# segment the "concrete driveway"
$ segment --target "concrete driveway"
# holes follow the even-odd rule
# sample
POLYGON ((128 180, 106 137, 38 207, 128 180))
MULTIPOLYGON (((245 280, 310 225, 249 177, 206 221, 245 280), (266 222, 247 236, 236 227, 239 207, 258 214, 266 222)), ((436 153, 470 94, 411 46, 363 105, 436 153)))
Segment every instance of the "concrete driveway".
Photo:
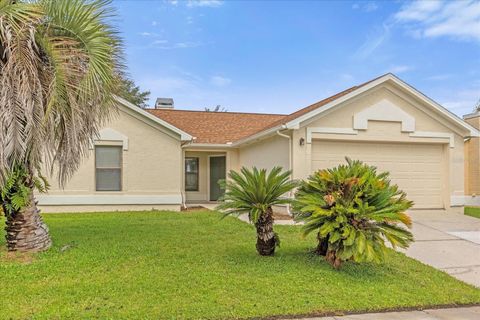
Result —
POLYGON ((410 214, 413 219, 413 226, 412 230, 415 238, 415 241, 406 252, 407 255, 433 267, 442 270, 459 279, 470 284, 480 287, 480 219, 459 214, 419 210, 410 212, 410 214))

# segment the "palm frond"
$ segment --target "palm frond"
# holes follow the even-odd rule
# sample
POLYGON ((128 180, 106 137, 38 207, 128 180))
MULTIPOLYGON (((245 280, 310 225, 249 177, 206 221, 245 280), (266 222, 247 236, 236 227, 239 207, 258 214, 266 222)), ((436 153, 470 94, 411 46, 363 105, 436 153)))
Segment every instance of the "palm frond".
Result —
POLYGON ((222 211, 227 215, 236 215, 244 213, 248 214, 250 219, 253 223, 257 222, 261 215, 265 214, 269 208, 276 205, 283 204, 289 204, 292 200, 286 196, 297 184, 296 181, 290 180, 291 171, 282 171, 282 167, 276 167, 268 172, 266 169, 250 168, 242 167, 240 172, 230 171, 227 180, 222 184, 226 191, 221 203, 216 209, 222 211))
POLYGON ((123 72, 122 45, 117 32, 111 25, 111 18, 114 13, 108 0, 58 0, 16 1, 0 0, 0 131, 0 179, 4 179, 12 169, 14 164, 22 164, 33 171, 43 162, 53 171, 55 167, 59 182, 63 185, 74 172, 87 154, 90 140, 97 135, 99 130, 115 113, 114 93, 117 85, 116 74, 123 72))
POLYGON ((411 227, 411 220, 405 212, 414 204, 406 198, 406 194, 390 182, 388 172, 378 173, 375 167, 367 165, 357 160, 346 159, 347 165, 342 164, 334 168, 321 170, 311 175, 307 180, 302 182, 295 195, 295 200, 293 205, 295 220, 306 222, 302 231, 306 234, 317 232, 320 240, 328 239, 329 261, 337 268, 344 260, 353 260, 359 262, 374 261, 381 262, 387 249, 385 241, 389 242, 394 247, 406 248, 413 240, 412 233, 400 225, 411 227))

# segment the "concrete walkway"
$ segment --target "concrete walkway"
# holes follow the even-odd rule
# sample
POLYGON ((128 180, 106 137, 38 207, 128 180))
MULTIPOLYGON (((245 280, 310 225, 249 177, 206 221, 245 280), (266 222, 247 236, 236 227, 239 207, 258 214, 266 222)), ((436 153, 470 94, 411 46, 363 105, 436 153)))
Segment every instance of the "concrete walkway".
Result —
POLYGON ((475 307, 456 308, 442 309, 432 309, 420 311, 393 312, 383 313, 358 314, 354 315, 313 318, 305 318, 302 320, 386 320, 384 319, 391 320, 476 320, 480 319, 480 307, 475 307))
POLYGON ((423 211, 413 211, 409 213, 413 219, 413 232, 415 241, 406 252, 407 255, 433 267, 442 270, 459 279, 470 284, 480 287, 480 219, 458 214, 441 212, 423 211))

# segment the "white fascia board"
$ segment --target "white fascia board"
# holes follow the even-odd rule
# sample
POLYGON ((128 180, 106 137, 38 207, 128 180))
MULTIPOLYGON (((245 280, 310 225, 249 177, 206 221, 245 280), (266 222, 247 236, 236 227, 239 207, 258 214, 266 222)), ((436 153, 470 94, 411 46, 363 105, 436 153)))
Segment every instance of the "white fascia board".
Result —
POLYGON ((192 140, 192 136, 186 132, 157 117, 149 113, 141 108, 118 96, 115 96, 115 99, 124 106, 134 111, 148 119, 174 132, 180 135, 181 141, 188 141, 192 140))
POLYGON ((232 148, 232 143, 222 144, 213 144, 205 143, 190 143, 182 145, 182 148, 187 149, 202 148, 232 148))
POLYGON ((277 130, 282 130, 286 129, 285 125, 281 123, 281 125, 276 126, 248 137, 237 141, 231 144, 232 147, 237 147, 241 145, 246 143, 253 142, 260 139, 265 138, 271 135, 276 135, 277 130))

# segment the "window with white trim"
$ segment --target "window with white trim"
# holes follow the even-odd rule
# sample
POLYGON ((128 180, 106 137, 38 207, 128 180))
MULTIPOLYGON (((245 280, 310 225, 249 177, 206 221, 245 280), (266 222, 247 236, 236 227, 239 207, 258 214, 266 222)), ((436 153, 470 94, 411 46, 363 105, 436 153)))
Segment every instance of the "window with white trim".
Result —
POLYGON ((95 146, 95 163, 96 191, 122 191, 122 146, 95 146))

